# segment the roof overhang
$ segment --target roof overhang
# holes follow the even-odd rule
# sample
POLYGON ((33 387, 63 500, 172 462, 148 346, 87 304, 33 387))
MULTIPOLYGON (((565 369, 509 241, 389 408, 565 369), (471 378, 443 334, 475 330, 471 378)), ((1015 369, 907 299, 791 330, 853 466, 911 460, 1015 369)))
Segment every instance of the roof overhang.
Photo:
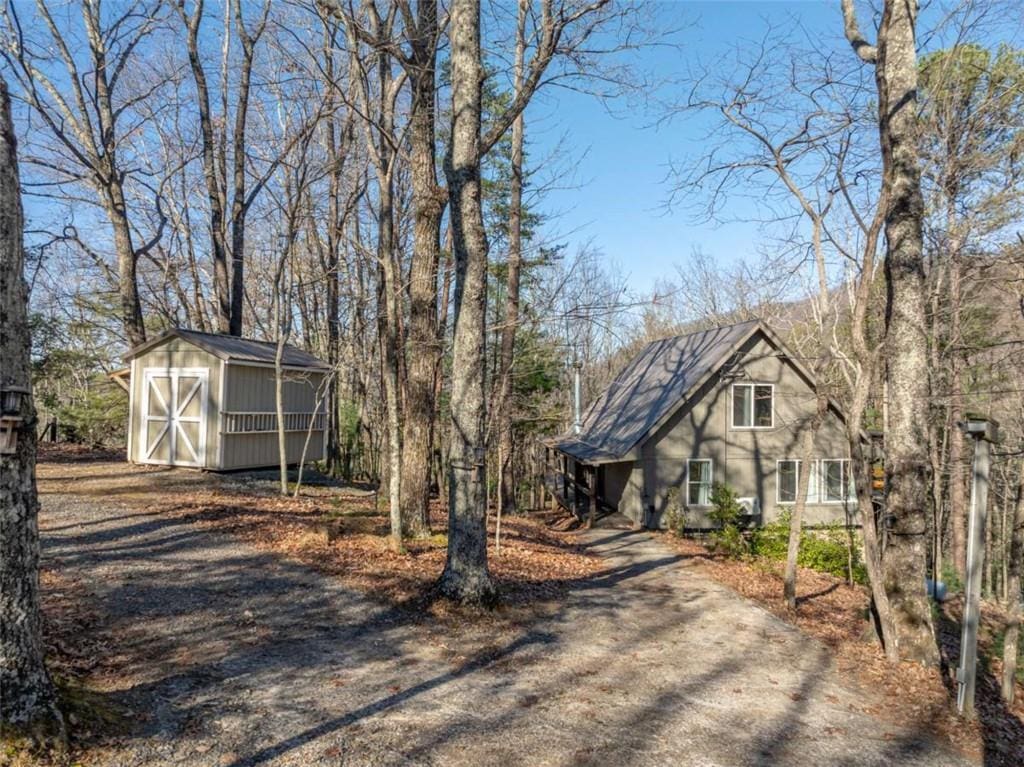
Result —
POLYGON ((109 378, 126 392, 130 392, 131 371, 131 367, 127 367, 107 373, 109 378))

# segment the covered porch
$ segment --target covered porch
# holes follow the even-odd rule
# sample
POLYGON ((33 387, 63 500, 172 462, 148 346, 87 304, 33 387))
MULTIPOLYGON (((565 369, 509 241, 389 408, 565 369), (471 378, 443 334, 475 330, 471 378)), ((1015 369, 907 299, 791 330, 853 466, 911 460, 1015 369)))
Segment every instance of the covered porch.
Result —
POLYGON ((620 504, 632 467, 631 462, 601 460, 598 456, 584 454, 583 450, 574 450, 562 443, 551 443, 543 444, 543 470, 540 485, 543 493, 542 502, 553 510, 559 507, 573 514, 589 526, 601 519, 620 511, 620 504))

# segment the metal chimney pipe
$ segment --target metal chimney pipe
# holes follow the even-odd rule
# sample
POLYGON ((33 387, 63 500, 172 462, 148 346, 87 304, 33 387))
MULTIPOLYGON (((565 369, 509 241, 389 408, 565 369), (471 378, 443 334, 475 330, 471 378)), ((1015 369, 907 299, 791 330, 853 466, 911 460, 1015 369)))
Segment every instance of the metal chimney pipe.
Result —
POLYGON ((578 361, 573 362, 574 374, 574 412, 573 433, 578 435, 581 430, 581 372, 582 364, 578 361))

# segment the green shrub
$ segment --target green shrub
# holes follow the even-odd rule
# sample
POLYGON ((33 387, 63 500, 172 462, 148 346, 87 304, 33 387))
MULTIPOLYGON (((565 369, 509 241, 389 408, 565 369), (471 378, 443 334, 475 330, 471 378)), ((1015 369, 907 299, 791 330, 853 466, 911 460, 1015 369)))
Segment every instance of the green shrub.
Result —
POLYGON ((685 513, 682 501, 682 493, 679 487, 673 487, 668 490, 666 504, 665 520, 667 529, 672 533, 682 538, 685 531, 686 522, 685 513))
POLYGON ((715 551, 731 558, 740 558, 749 553, 749 546, 747 541, 739 527, 739 519, 743 513, 743 507, 739 504, 735 492, 725 484, 715 483, 712 487, 710 498, 712 508, 709 514, 710 519, 719 525, 719 529, 710 534, 711 545, 715 551))
POLYGON ((58 421, 61 439, 69 442, 87 444, 94 446, 118 446, 125 445, 128 404, 128 395, 116 385, 106 381, 100 381, 96 386, 83 390, 75 400, 63 403, 54 403, 50 412, 58 421))
POLYGON ((755 555, 765 557, 770 559, 783 561, 787 558, 789 532, 790 512, 786 511, 781 514, 777 520, 766 524, 754 531, 751 537, 751 550, 755 555))
MULTIPOLYGON (((797 562, 799 566, 830 574, 845 579, 847 574, 849 552, 848 532, 840 525, 833 525, 815 530, 802 530, 797 562)), ((751 536, 751 550, 755 555, 784 562, 787 557, 791 514, 787 510, 775 521, 765 525, 751 536)), ((856 547, 853 552, 853 581, 859 583, 866 583, 866 571, 856 547)))
POLYGON ((738 501, 736 494, 729 486, 722 483, 713 483, 710 496, 711 510, 708 516, 721 527, 738 526, 738 521, 743 512, 743 508, 738 501))

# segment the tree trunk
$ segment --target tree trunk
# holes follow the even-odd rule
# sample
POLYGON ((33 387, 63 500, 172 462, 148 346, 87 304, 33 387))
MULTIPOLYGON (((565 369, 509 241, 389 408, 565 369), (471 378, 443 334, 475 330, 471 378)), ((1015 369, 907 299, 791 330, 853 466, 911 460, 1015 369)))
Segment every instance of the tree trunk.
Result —
POLYGON ((487 262, 488 248, 482 212, 481 183, 481 123, 483 75, 480 44, 480 0, 452 0, 449 25, 452 104, 451 139, 444 165, 450 190, 453 245, 456 264, 455 317, 451 385, 451 430, 449 452, 449 531, 446 565, 438 585, 442 594, 454 600, 475 603, 490 603, 497 597, 488 571, 487 558, 484 425, 485 421, 484 382, 487 262))
POLYGON ((132 240, 131 229, 126 216, 126 205, 120 183, 113 182, 105 189, 108 214, 112 224, 118 268, 118 288, 121 311, 121 323, 130 344, 136 346, 146 342, 146 333, 138 291, 137 268, 137 258, 132 240))
MULTIPOLYGON (((214 132, 208 84, 201 58, 199 36, 203 13, 203 1, 198 1, 191 17, 185 15, 184 6, 175 6, 187 27, 187 46, 190 66, 197 93, 197 110, 202 140, 202 166, 208 201, 210 207, 209 222, 211 257, 213 265, 213 288, 217 318, 217 330, 226 334, 230 328, 230 277, 228 265, 225 223, 225 197, 218 173, 216 160, 217 146, 214 132)), ((229 23, 226 18, 224 31, 225 37, 229 31, 229 23)))
MULTIPOLYGON (((239 73, 232 142, 233 178, 233 190, 231 216, 231 267, 229 334, 240 337, 243 331, 245 234, 247 215, 251 201, 248 197, 246 178, 246 164, 249 159, 246 134, 252 72, 256 45, 265 27, 270 0, 265 0, 262 12, 262 20, 258 22, 254 33, 250 34, 245 25, 242 11, 243 7, 241 0, 233 0, 234 12, 237 30, 243 53, 239 73)), ((223 119, 228 120, 226 112, 223 119)))
POLYGON ((949 359, 950 378, 949 495, 952 548, 954 566, 962 583, 965 579, 967 538, 966 528, 967 508, 966 482, 964 460, 964 433, 956 426, 963 418, 962 354, 956 348, 961 343, 960 320, 960 310, 962 286, 962 278, 959 260, 953 253, 950 263, 950 343, 952 347, 949 359))
MULTIPOLYGON (((38 570, 40 553, 37 523, 38 503, 35 479, 35 466, 37 443, 35 410, 30 396, 25 396, 21 403, 20 423, 15 424, 16 451, 12 454, 0 454, 0 726, 28 736, 37 742, 64 745, 66 738, 63 720, 56 703, 55 690, 44 663, 41 626, 38 570)), ((14 130, 11 120, 9 96, 6 83, 0 79, 0 263, 0 355, 0 387, 30 388, 30 342, 27 311, 27 287, 24 280, 23 224, 14 130)))
POLYGON ((283 395, 284 383, 284 372, 282 366, 283 349, 286 341, 282 333, 278 340, 275 353, 275 409, 277 421, 277 435, 279 459, 279 492, 281 496, 288 496, 288 491, 287 434, 284 421, 284 399, 283 395))
POLYGON ((388 173, 388 180, 381 186, 378 216, 378 247, 379 269, 378 304, 378 331, 380 335, 382 370, 386 409, 388 462, 387 469, 388 498, 393 546, 401 549, 403 536, 400 499, 401 481, 401 414, 400 410, 398 352, 399 344, 397 328, 399 310, 397 293, 397 267, 394 259, 393 216, 391 191, 388 187, 391 178, 388 173))
MULTIPOLYGON (((872 599, 871 605, 878 622, 877 628, 887 659, 895 663, 899 658, 894 621, 888 593, 885 587, 883 565, 878 543, 879 539, 872 496, 872 479, 870 462, 864 452, 863 437, 860 426, 862 422, 873 377, 865 370, 855 384, 846 426, 847 438, 850 448, 851 468, 854 472, 858 509, 860 517, 865 566, 868 576, 872 599)), ((855 325, 863 332, 863 304, 859 309, 862 315, 855 320, 855 325)), ((868 280, 860 287, 863 294, 870 284, 868 280)))
POLYGON ((403 437, 401 502, 404 533, 415 536, 428 534, 431 462, 435 423, 435 382, 443 348, 437 336, 438 316, 438 272, 440 256, 440 226, 446 198, 437 181, 435 155, 435 79, 438 26, 436 0, 426 0, 417 5, 418 16, 410 74, 412 97, 412 110, 410 118, 410 174, 414 212, 413 249, 409 281, 409 311, 406 364, 406 408, 403 437))
POLYGON ((926 502, 930 477, 927 449, 928 372, 922 231, 923 209, 917 147, 917 65, 915 43, 916 1, 886 0, 879 29, 876 80, 879 97, 879 131, 883 162, 883 182, 889 189, 885 223, 887 292, 886 325, 889 432, 886 439, 887 475, 886 512, 892 522, 890 541, 885 560, 885 585, 891 604, 899 654, 904 659, 934 666, 939 660, 925 584, 928 540, 926 502))
POLYGON ((1007 593, 1007 602, 1008 624, 1004 640, 1003 671, 1001 686, 1002 697, 1009 705, 1014 702, 1015 686, 1020 630, 1024 616, 1021 599, 1022 579, 1024 572, 1024 463, 1022 463, 1017 486, 1009 558, 1007 593))
MULTIPOLYGON (((805 429, 802 435, 801 453, 798 471, 798 491, 791 517, 784 580, 784 599, 790 608, 795 609, 797 605, 797 564, 802 533, 802 520, 806 506, 810 480, 812 461, 816 437, 827 411, 828 399, 820 390, 817 397, 815 414, 805 429)), ((822 386, 819 370, 818 387, 822 386)))
MULTIPOLYGON (((524 114, 520 113, 513 122, 511 136, 511 172, 509 202, 507 280, 506 301, 499 359, 499 373, 498 416, 497 420, 500 487, 498 502, 501 511, 513 513, 516 507, 513 452, 512 385, 515 340, 519 316, 520 292, 520 276, 522 260, 522 204, 523 180, 524 114)), ((522 88, 525 47, 525 28, 528 5, 527 0, 519 0, 518 9, 516 48, 514 66, 514 86, 517 94, 522 88)))

